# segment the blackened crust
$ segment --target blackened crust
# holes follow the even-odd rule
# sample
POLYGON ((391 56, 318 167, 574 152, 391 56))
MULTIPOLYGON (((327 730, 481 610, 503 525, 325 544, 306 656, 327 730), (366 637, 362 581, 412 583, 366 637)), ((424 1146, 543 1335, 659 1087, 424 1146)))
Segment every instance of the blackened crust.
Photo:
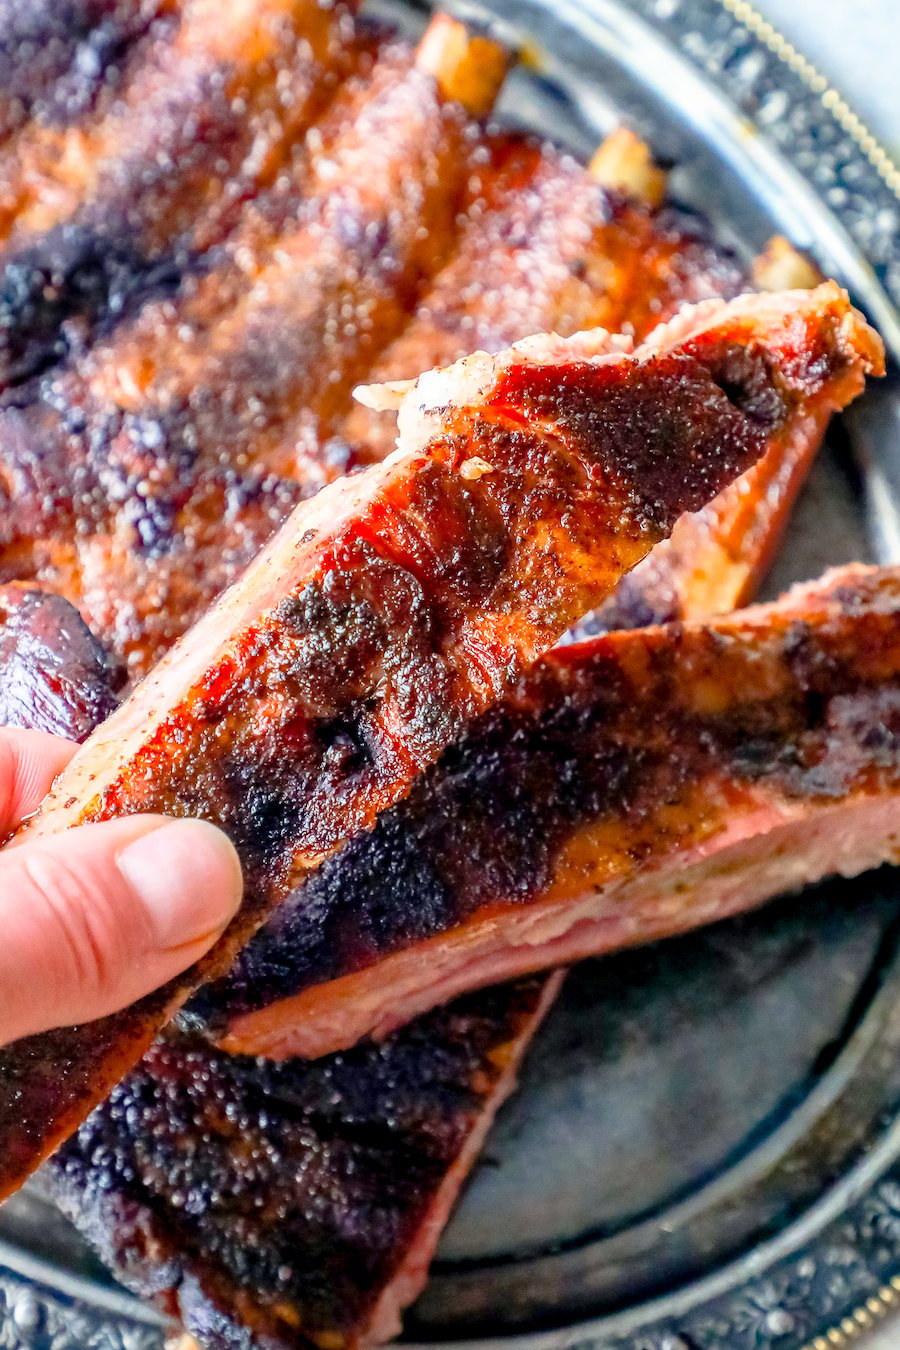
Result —
POLYGON ((279 1064, 217 1053, 203 1042, 173 1035, 158 1044, 62 1149, 50 1166, 56 1197, 119 1278, 142 1295, 154 1297, 212 1349, 242 1350, 251 1344, 295 1350, 307 1344, 350 1345, 363 1330, 381 1294, 415 1245, 417 1233, 442 1184, 495 1090, 512 1047, 534 1018, 545 982, 536 978, 464 998, 419 1020, 379 1046, 366 1045, 312 1064, 297 1059, 279 1064))
MULTIPOLYGON (((493 911, 501 933, 503 913, 539 900, 567 843, 587 822, 616 821, 620 846, 638 858, 669 845, 680 805, 709 774, 726 775, 738 786, 760 781, 802 802, 841 798, 861 788, 891 790, 900 780, 900 674, 895 653, 900 624, 897 575, 836 585, 828 607, 773 607, 766 631, 741 630, 741 620, 594 639, 545 660, 506 706, 489 712, 416 783, 408 799, 381 816, 372 832, 359 835, 284 903, 238 957, 228 977, 199 990, 181 1016, 219 1032, 235 1017, 360 969, 493 911)), ((687 806, 679 827, 683 843, 704 826, 687 806)))

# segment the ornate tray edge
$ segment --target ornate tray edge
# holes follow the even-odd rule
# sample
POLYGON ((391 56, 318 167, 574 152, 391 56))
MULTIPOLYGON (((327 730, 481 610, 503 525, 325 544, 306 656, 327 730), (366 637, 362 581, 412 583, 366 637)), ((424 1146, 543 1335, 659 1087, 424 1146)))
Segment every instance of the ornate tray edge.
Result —
MULTIPOLYGON (((661 32, 681 55, 727 97, 821 198, 855 243, 896 312, 900 307, 900 168, 842 96, 815 67, 746 0, 692 0, 689 17, 682 0, 625 0, 626 6, 661 32), (721 32, 723 15, 733 22, 731 33, 721 32)), ((900 1307, 900 1161, 885 1169, 867 1192, 821 1232, 818 1242, 831 1241, 830 1259, 819 1262, 806 1251, 777 1260, 741 1288, 706 1300, 686 1315, 623 1337, 596 1339, 587 1327, 561 1335, 557 1344, 571 1350, 829 1350, 849 1344, 900 1307), (823 1314, 814 1326, 808 1311, 814 1298, 823 1314)), ((71 1290, 49 1285, 54 1273, 25 1257, 14 1262, 0 1249, 0 1350, 160 1350, 166 1329, 149 1307, 142 1318, 127 1295, 107 1297, 108 1306, 79 1295, 75 1279, 71 1290)), ((499 1348, 526 1344, 529 1338, 515 1336, 477 1344, 499 1348)))
POLYGON ((796 171, 801 175, 842 225, 872 269, 895 310, 900 309, 900 168, 834 85, 746 0, 690 0, 690 14, 686 0, 626 0, 627 6, 665 36, 680 53, 718 88, 796 171), (723 31, 723 18, 731 21, 729 30, 723 31))

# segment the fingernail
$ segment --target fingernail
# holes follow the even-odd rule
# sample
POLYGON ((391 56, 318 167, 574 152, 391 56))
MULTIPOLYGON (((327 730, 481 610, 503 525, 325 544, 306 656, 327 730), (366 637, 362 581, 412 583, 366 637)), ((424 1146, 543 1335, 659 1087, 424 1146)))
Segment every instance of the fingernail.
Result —
POLYGON ((159 825, 128 845, 118 854, 117 863, 120 874, 145 907, 154 940, 160 949, 179 947, 218 935, 239 907, 242 891, 240 864, 234 847, 222 832, 206 822, 198 820, 177 820, 159 825))

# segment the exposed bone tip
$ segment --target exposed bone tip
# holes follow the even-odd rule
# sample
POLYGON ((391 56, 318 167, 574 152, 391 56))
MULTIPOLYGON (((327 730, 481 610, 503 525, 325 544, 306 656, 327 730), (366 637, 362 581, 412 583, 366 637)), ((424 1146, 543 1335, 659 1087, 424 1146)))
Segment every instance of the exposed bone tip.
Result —
POLYGON ((416 378, 407 380, 392 381, 355 386, 352 392, 353 399, 372 411, 380 412, 396 410, 403 398, 416 384, 416 378))
POLYGON ((444 14, 439 14, 430 23, 418 46, 416 57, 417 67, 434 78, 444 98, 461 104, 471 116, 480 117, 486 115, 492 107, 511 63, 511 54, 505 47, 490 38, 470 32, 465 24, 444 14))
POLYGON ((459 468, 459 474, 465 481, 476 481, 484 475, 494 472, 494 466, 479 456, 473 456, 463 461, 459 468))
POLYGON ((752 268, 752 280, 757 289, 765 292, 816 287, 823 279, 822 274, 812 260, 802 253, 785 236, 775 235, 770 240, 761 254, 754 260, 752 268))
POLYGON ((185 1332, 180 1332, 172 1335, 166 1338, 164 1344, 165 1350, 201 1350, 199 1343, 194 1337, 185 1332))
POLYGON ((618 191, 653 208, 660 206, 666 194, 668 175, 654 161, 651 150, 646 143, 627 127, 620 126, 607 136, 595 152, 589 164, 589 171, 593 178, 604 187, 618 191))

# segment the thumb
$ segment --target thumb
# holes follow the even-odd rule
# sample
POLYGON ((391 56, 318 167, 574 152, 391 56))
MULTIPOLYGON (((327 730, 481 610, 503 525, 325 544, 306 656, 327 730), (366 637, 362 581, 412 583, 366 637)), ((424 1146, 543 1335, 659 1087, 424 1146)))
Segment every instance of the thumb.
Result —
POLYGON ((0 856, 0 1044, 41 1030, 91 1020, 124 1007, 186 969, 210 947, 238 908, 242 890, 240 866, 233 846, 217 828, 198 820, 172 820, 159 816, 136 816, 74 829, 57 836, 5 849, 0 856))

